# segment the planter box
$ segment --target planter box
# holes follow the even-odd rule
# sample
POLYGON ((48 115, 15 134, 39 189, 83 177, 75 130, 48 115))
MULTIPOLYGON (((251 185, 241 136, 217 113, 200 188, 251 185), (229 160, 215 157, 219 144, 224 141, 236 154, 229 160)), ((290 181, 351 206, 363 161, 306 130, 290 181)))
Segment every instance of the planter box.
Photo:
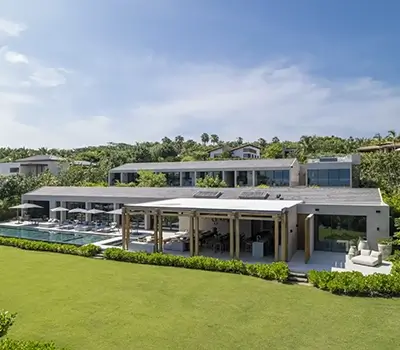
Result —
POLYGON ((385 260, 392 254, 392 245, 382 244, 378 244, 378 250, 382 255, 382 259, 385 260))

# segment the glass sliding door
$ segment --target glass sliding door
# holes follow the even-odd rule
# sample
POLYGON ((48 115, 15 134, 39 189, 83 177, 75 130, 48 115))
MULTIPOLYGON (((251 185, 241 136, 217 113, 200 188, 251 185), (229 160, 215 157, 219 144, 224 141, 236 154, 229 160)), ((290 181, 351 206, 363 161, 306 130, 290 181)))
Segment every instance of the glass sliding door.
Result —
POLYGON ((327 215, 315 215, 315 250, 331 251, 336 252, 346 252, 350 242, 366 236, 366 217, 364 216, 327 215))

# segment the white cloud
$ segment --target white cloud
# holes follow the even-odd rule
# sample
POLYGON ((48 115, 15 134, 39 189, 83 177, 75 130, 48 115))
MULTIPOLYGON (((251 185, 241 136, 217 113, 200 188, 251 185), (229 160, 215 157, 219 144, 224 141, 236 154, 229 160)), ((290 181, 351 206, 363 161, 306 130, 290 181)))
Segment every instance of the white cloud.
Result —
POLYGON ((21 63, 28 64, 29 62, 26 56, 22 54, 12 51, 7 51, 4 56, 5 60, 9 62, 9 63, 16 64, 21 63))
POLYGON ((29 78, 40 87, 56 87, 62 85, 66 83, 65 70, 56 68, 38 68, 29 78))
POLYGON ((0 18, 0 33, 2 33, 6 35, 6 36, 17 37, 24 31, 28 28, 25 24, 12 21, 0 18))
POLYGON ((3 145, 37 147, 73 147, 110 142, 134 142, 142 140, 159 140, 164 136, 174 137, 179 134, 197 139, 202 132, 217 133, 224 139, 232 139, 241 136, 248 140, 254 140, 260 137, 270 139, 274 136, 284 139, 296 139, 305 134, 351 136, 365 136, 395 128, 400 114, 400 91, 398 86, 393 86, 365 77, 343 81, 326 79, 315 76, 299 66, 273 62, 247 69, 230 66, 208 65, 181 65, 164 62, 158 67, 156 60, 147 60, 139 70, 133 67, 121 76, 113 76, 114 71, 101 71, 89 89, 79 83, 75 85, 65 78, 70 72, 63 69, 37 67, 27 75, 33 84, 19 88, 13 95, 0 95, 1 122, 0 139, 3 145), (52 89, 41 92, 43 87, 53 87, 63 85, 62 90, 52 89), (123 93, 128 97, 124 100, 115 99, 123 93), (110 81, 116 85, 108 87, 110 81))

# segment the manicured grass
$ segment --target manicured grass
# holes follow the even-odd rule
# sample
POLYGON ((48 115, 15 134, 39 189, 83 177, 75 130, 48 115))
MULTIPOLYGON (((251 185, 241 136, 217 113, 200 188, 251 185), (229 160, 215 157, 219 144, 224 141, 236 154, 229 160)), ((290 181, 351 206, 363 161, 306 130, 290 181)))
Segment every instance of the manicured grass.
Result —
POLYGON ((335 296, 311 287, 285 285, 244 276, 98 260, 58 254, 24 251, 8 247, 0 247, 0 307, 18 313, 17 321, 8 336, 16 338, 55 341, 57 345, 79 350, 144 349, 361 349, 393 349, 398 341, 396 332, 400 310, 400 300, 368 299, 335 296))

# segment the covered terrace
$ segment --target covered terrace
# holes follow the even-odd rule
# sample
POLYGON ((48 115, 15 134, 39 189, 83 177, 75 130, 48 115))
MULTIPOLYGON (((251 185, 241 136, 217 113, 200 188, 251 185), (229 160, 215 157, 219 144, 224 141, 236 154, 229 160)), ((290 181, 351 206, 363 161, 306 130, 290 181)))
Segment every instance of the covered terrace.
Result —
POLYGON ((230 258, 240 259, 241 251, 241 234, 240 221, 252 222, 267 221, 272 223, 273 231, 273 256, 275 261, 289 261, 296 249, 297 205, 303 201, 286 200, 238 199, 198 198, 177 198, 171 199, 126 205, 123 209, 122 229, 123 249, 129 250, 130 236, 129 230, 131 218, 137 215, 151 215, 154 219, 154 232, 153 236, 154 248, 155 252, 163 252, 165 242, 162 229, 162 217, 179 217, 180 223, 187 222, 185 235, 188 242, 190 255, 193 256, 200 255, 200 245, 205 221, 222 221, 226 223, 227 237, 230 258))

